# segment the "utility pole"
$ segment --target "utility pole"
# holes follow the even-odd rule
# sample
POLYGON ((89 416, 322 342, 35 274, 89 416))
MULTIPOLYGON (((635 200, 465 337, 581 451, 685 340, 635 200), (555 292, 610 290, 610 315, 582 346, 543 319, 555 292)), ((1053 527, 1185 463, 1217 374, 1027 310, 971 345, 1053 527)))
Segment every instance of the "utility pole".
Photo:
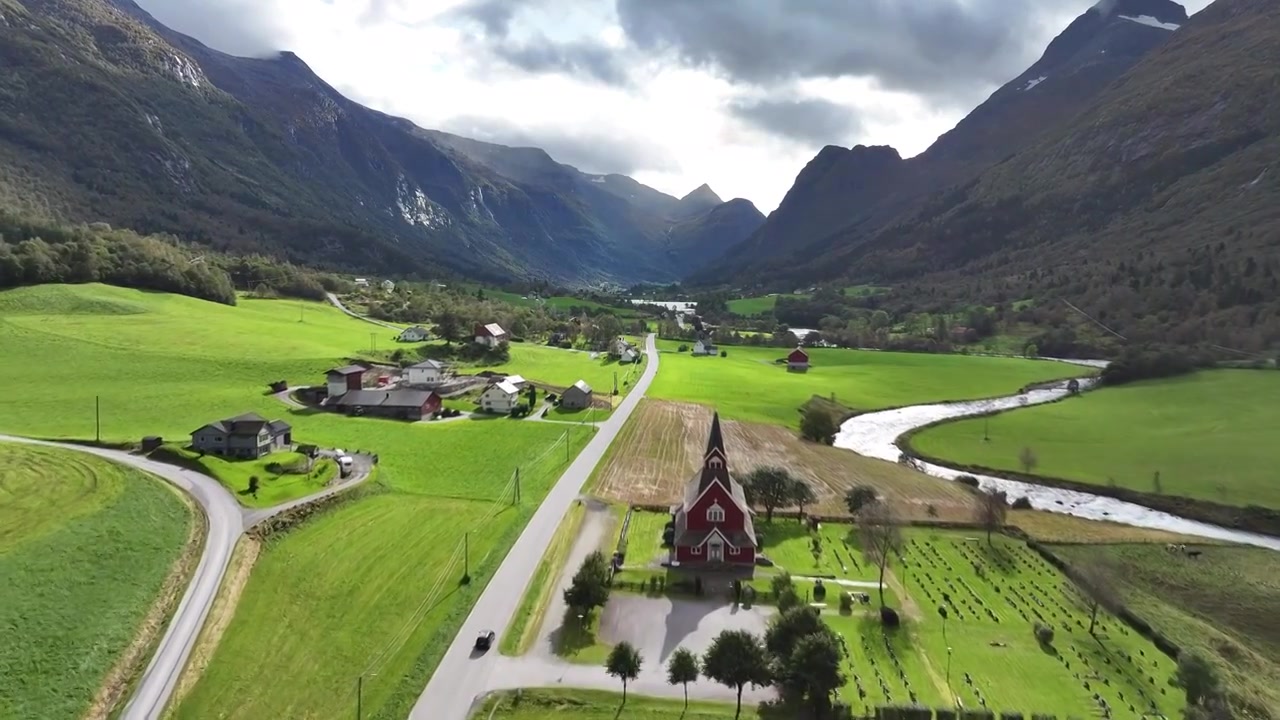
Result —
POLYGON ((515 470, 515 489, 513 501, 513 504, 518 504, 520 501, 520 471, 518 466, 515 470))
POLYGON ((618 392, 618 382, 616 369, 613 373, 613 395, 617 396, 618 392))
POLYGON ((362 720, 362 687, 363 675, 359 675, 357 681, 357 720, 362 720))
POLYGON ((100 422, 100 396, 95 395, 95 442, 101 443, 100 422))
POLYGON ((468 583, 470 578, 469 573, 469 531, 464 533, 464 571, 463 582, 464 584, 468 583))
POLYGON ((989 442, 989 414, 984 417, 984 441, 989 442))

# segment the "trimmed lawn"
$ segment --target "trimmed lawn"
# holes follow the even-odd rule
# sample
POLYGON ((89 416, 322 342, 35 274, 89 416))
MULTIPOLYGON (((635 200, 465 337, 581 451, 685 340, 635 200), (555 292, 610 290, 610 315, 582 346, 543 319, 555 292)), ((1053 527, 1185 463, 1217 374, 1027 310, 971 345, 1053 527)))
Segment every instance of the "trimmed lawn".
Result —
POLYGON ((1016 410, 989 418, 989 441, 983 441, 984 419, 969 419, 937 426, 912 437, 913 447, 925 454, 961 463, 1007 470, 1022 470, 1018 457, 1023 447, 1032 447, 1039 460, 1035 473, 1101 485, 1114 484, 1146 492, 1157 492, 1155 473, 1159 473, 1159 493, 1237 505, 1258 505, 1280 509, 1280 484, 1275 483, 1275 468, 1280 462, 1280 447, 1274 440, 1280 408, 1262 398, 1280 398, 1280 372, 1255 370, 1214 370, 1181 377, 1102 389, 1063 402, 1016 410))
MULTIPOLYGON (((650 698, 628 694, 626 705, 621 703, 621 695, 602 691, 550 689, 523 689, 518 694, 510 692, 495 693, 478 706, 471 717, 476 720, 669 720, 676 717, 685 720, 730 720, 735 717, 733 704, 691 702, 686 711, 682 701, 650 698)), ((754 708, 743 706, 741 720, 756 720, 761 717, 754 708)))
POLYGON ((750 316, 767 314, 771 313, 776 306, 779 297, 784 297, 792 299, 801 299, 809 296, 790 294, 782 294, 780 295, 771 295, 731 300, 727 302, 728 309, 731 313, 741 316, 750 316))
POLYGON ((196 452, 170 446, 172 451, 200 466, 233 493, 241 505, 260 508, 270 507, 320 491, 329 484, 338 473, 337 463, 330 458, 317 458, 309 471, 292 472, 306 467, 307 457, 297 452, 277 452, 256 460, 235 460, 206 454, 202 457, 196 452), (259 488, 256 495, 248 493, 250 477, 259 477, 259 488))
POLYGON ((186 504, 160 481, 136 470, 72 451, 0 442, 0 644, 0 718, 79 718, 84 716, 106 676, 135 637, 185 545, 193 518, 186 504))
MULTIPOLYGON (((1197 546, 1205 554, 1198 560, 1167 552, 1163 545, 1054 546, 1053 551, 1069 563, 1088 563, 1110 568, 1119 579, 1126 603, 1137 614, 1179 646, 1196 651, 1216 665, 1237 706, 1248 705, 1274 716, 1280 711, 1280 627, 1275 610, 1280 606, 1280 554, 1268 550, 1236 547, 1197 546)), ((1254 711, 1253 716, 1262 717, 1263 713, 1254 711)))
POLYGON ((573 505, 561 522, 546 552, 540 562, 509 627, 503 633, 499 642, 499 651, 505 655, 518 656, 528 651, 536 638, 556 588, 557 581, 579 532, 585 513, 585 505, 579 502, 573 505))
POLYGON ((364 709, 372 716, 404 716, 481 590, 553 482, 592 435, 594 427, 572 424, 507 421, 424 424, 349 417, 287 407, 265 393, 268 382, 284 378, 295 384, 318 382, 325 370, 368 347, 373 327, 321 304, 308 304, 300 323, 296 301, 242 300, 238 307, 98 285, 27 287, 0 292, 0 360, 14 386, 0 401, 0 431, 36 436, 93 438, 95 394, 101 396, 103 440, 132 442, 152 433, 179 442, 208 421, 249 411, 291 422, 297 442, 373 451, 380 457, 378 482, 338 507, 268 541, 207 670, 175 712, 180 718, 336 717, 354 707, 354 678, 367 671, 364 709), (462 537, 469 531, 471 584, 458 587, 462 537), (58 382, 32 357, 33 352, 58 357, 58 382), (290 683, 263 683, 265 667, 288 669, 290 683), (513 475, 519 466, 522 503, 513 506, 513 475))
POLYGON ((650 388, 649 396, 715 406, 725 418, 798 427, 798 409, 813 396, 831 397, 849 407, 865 411, 922 403, 982 398, 1011 394, 1030 383, 1087 374, 1089 369, 1057 362, 941 354, 919 354, 820 348, 809 349, 811 368, 807 373, 792 373, 773 361, 786 355, 783 348, 725 347, 728 357, 697 357, 676 351, 681 342, 661 341, 662 369, 650 388))

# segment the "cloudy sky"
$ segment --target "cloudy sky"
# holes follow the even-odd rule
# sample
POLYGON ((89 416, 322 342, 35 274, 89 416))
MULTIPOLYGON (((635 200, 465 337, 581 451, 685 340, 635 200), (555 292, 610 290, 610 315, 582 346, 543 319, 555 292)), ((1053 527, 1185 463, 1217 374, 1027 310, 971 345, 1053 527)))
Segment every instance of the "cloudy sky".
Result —
MULTIPOLYGON (((429 127, 501 143, 541 146, 557 159, 592 173, 625 173, 668 193, 681 196, 705 181, 724 198, 747 197, 767 213, 777 205, 804 164, 825 145, 890 144, 906 156, 917 154, 1002 84, 1027 68, 1056 34, 1097 0, 136 0, 161 21, 228 53, 260 56, 291 49, 332 85, 356 101, 429 127)), ((1210 0, 1184 2, 1190 12, 1201 10, 1210 0)))

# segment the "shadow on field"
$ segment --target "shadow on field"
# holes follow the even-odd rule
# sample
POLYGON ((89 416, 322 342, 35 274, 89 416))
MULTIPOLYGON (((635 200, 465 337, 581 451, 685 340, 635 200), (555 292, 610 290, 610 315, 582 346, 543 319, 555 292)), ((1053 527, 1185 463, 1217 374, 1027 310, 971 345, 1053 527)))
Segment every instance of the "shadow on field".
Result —
POLYGON ((595 644, 596 636, 594 629, 594 617, 581 618, 571 609, 566 609, 561 621, 560 626, 551 633, 550 638, 553 651, 557 657, 568 658, 595 644))

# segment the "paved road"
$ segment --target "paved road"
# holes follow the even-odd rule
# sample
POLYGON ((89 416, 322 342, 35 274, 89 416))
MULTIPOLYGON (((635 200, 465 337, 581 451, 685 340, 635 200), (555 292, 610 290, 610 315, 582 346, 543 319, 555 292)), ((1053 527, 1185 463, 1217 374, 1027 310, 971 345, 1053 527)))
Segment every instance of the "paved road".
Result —
POLYGON ((327 300, 342 312, 354 318, 361 320, 389 329, 393 330, 397 333, 403 332, 404 328, 359 314, 347 308, 340 300, 337 296, 332 293, 326 293, 327 300))
POLYGON ((342 491, 367 479, 372 467, 372 457, 355 454, 355 470, 349 478, 308 497, 265 509, 243 508, 228 490, 214 478, 197 472, 123 451, 68 443, 50 442, 0 434, 0 441, 55 447, 94 455, 148 472, 161 478, 184 491, 199 504, 208 520, 208 531, 204 550, 190 583, 134 693, 120 715, 121 720, 159 720, 178 681, 224 577, 233 550, 243 531, 261 521, 293 507, 342 491))
POLYGON ((491 677, 500 671, 497 650, 478 657, 472 657, 472 646, 477 633, 485 629, 506 630, 538 564, 562 519, 583 485, 646 392, 658 369, 658 355, 653 334, 645 340, 649 361, 641 378, 609 419, 597 425, 598 432, 573 462, 551 490, 512 548, 473 608, 412 710, 410 720, 465 720, 477 696, 492 687, 491 677))

